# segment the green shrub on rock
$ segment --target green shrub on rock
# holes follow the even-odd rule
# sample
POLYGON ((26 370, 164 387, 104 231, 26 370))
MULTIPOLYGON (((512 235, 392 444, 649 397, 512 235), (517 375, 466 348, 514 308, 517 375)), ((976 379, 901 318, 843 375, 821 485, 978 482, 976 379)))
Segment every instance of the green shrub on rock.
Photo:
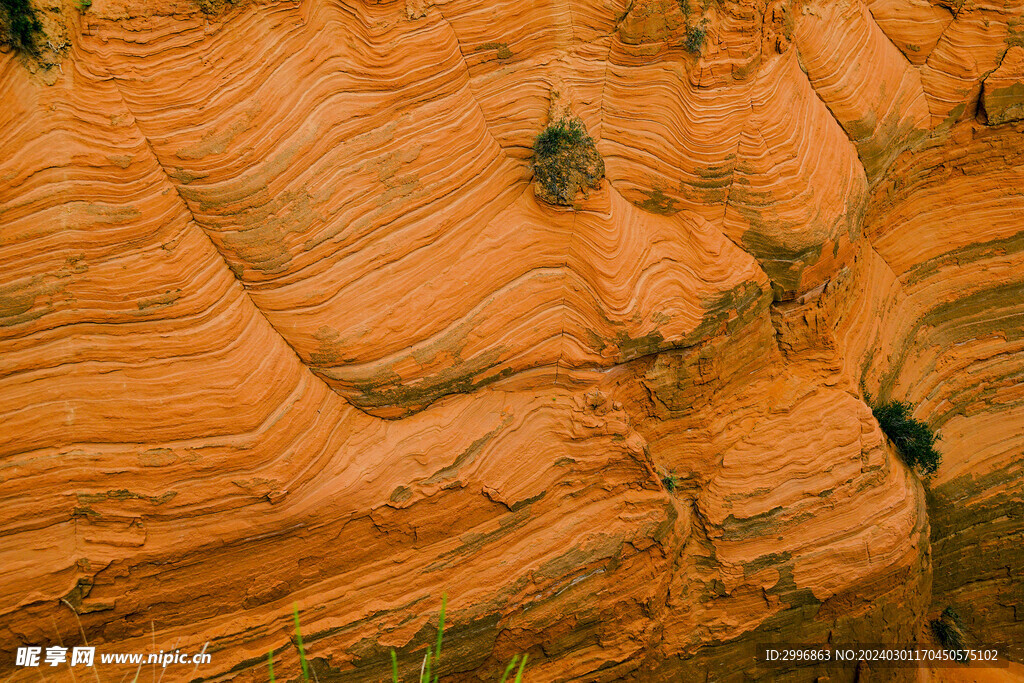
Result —
POLYGON ((707 21, 705 18, 703 21, 693 26, 689 26, 686 31, 685 46, 690 53, 698 56, 702 54, 707 35, 707 21))
POLYGON ((898 401, 891 401, 872 406, 872 411, 882 430, 897 449, 904 462, 911 468, 919 468, 924 475, 932 474, 938 467, 941 461, 941 454, 935 449, 935 444, 939 438, 927 424, 911 417, 912 407, 909 403, 898 401))
POLYGON ((534 170, 537 183, 536 194, 542 200, 552 204, 567 206, 572 205, 577 192, 597 188, 605 172, 604 163, 582 121, 577 118, 565 116, 549 124, 537 137, 534 143, 534 170))

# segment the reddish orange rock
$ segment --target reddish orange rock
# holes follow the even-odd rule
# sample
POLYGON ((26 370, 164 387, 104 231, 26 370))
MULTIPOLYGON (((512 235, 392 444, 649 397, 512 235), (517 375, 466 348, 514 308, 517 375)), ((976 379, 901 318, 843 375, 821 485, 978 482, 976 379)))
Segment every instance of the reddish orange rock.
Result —
MULTIPOLYGON (((853 670, 827 666, 768 672, 753 658, 759 642, 929 643, 928 620, 953 607, 977 642, 1011 642, 1010 657, 1024 659, 1021 481, 1024 461, 1024 140, 1020 3, 899 0, 796 2, 428 0, 195 3, 191 0, 95 0, 87 11, 46 7, 48 48, 42 57, 0 53, 0 534, 0 678, 38 680, 37 671, 12 665, 18 646, 90 643, 100 652, 209 651, 211 664, 169 671, 164 680, 266 681, 269 651, 279 680, 302 677, 290 613, 298 602, 307 657, 319 681, 376 681, 388 675, 394 647, 403 680, 417 676, 444 592, 449 596, 441 679, 496 680, 513 654, 528 653, 527 681, 663 681, 851 677, 853 670), (581 119, 605 165, 605 180, 564 207, 537 201, 531 148, 555 103, 581 119), (927 481, 907 468, 874 419, 866 397, 910 401, 916 416, 941 433, 942 467, 927 481)), ((885 670, 892 680, 944 679, 939 671, 885 670)), ((103 680, 135 676, 136 667, 104 665, 103 680)))
POLYGON ((1024 47, 1014 46, 1008 50, 999 67, 985 79, 983 91, 983 105, 988 123, 994 125, 1024 119, 1024 47))

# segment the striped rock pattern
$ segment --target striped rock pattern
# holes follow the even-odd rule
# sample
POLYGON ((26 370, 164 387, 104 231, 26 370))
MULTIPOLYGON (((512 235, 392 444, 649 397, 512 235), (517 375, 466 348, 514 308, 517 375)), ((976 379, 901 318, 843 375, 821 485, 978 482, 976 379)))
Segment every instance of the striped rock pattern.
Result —
MULTIPOLYGON (((395 648, 403 675, 418 672, 443 591, 450 597, 442 673, 450 680, 494 680, 513 653, 529 653, 531 681, 642 681, 767 676, 752 660, 757 641, 908 642, 926 636, 926 618, 953 605, 980 640, 1022 642, 1024 398, 1024 123, 991 117, 985 93, 1018 77, 1024 6, 992 0, 697 1, 673 0, 365 0, 194 4, 193 0, 95 0, 88 11, 60 10, 68 43, 54 66, 0 53, 0 417, 0 675, 26 676, 9 665, 18 644, 89 641, 101 651, 208 650, 213 663, 179 679, 265 681, 268 650, 280 680, 301 676, 288 615, 297 601, 310 662, 320 681, 379 681, 395 648), (538 202, 532 189, 531 146, 556 100, 583 120, 607 166, 602 187, 565 209, 538 202), (901 463, 865 405, 864 394, 908 400, 943 436, 944 465, 927 485, 901 463)), ((773 672, 770 680, 805 680, 807 669, 773 672)), ((852 669, 814 672, 845 681, 852 669)))

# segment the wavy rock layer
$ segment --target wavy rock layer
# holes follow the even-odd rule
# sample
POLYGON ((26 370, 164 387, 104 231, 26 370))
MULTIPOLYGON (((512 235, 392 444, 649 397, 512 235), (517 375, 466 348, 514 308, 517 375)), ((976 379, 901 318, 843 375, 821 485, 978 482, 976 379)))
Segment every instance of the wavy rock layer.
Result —
POLYGON ((424 2, 287 2, 226 5, 213 15, 179 1, 95 0, 89 12, 66 12, 70 48, 58 69, 0 54, 0 264, 0 561, 7 571, 0 588, 0 675, 24 676, 8 666, 19 643, 89 642, 103 651, 208 650, 214 661, 193 674, 205 680, 265 681, 268 650, 280 678, 300 675, 287 615, 298 601, 307 650, 319 680, 379 680, 395 647, 403 673, 418 672, 441 592, 450 595, 443 673, 452 680, 491 680, 514 653, 529 653, 531 681, 853 678, 853 669, 759 670, 753 660, 758 641, 908 642, 925 637, 925 619, 953 605, 979 640, 1022 642, 1021 492, 1024 349, 1024 125, 1016 121, 1022 6, 977 2, 948 7, 919 0, 820 2, 424 2), (530 149, 556 99, 584 122, 606 164, 607 181, 566 209, 536 201, 530 149), (943 436, 944 465, 925 485, 901 463, 872 418, 864 394, 908 400, 943 436), (687 47, 700 26, 707 30, 698 54, 687 47))
POLYGON ((971 630, 984 640, 1011 643, 1015 658, 1024 657, 1024 623, 1020 618, 1024 587, 1015 577, 1024 559, 1020 514, 1024 501, 1021 464, 1024 448, 1024 303, 1021 270, 1024 266, 1024 235, 1020 219, 1024 212, 1024 150, 1021 123, 989 129, 970 122, 957 128, 947 140, 936 140, 894 165, 892 176, 915 179, 910 187, 881 186, 873 202, 878 211, 876 248, 894 272, 908 304, 919 311, 915 324, 898 337, 893 361, 884 365, 873 358, 871 365, 881 370, 882 388, 915 402, 943 435, 942 448, 947 460, 930 486, 929 499, 933 529, 934 607, 953 606, 968 619, 971 630), (937 207, 956 206, 956 215, 936 215, 937 207))

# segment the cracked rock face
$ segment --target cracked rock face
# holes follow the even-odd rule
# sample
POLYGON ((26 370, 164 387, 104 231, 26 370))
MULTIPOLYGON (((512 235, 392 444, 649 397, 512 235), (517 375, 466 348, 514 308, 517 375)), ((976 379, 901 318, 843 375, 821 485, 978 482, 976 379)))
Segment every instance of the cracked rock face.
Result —
MULTIPOLYGON (((89 642, 105 652, 208 648, 214 660, 195 675, 211 680, 265 681, 268 650, 280 679, 301 676, 288 618, 298 602, 308 654, 320 681, 379 681, 395 648, 403 674, 416 675, 444 592, 449 608, 442 673, 451 680, 495 680, 514 653, 529 653, 531 681, 803 680, 808 670, 766 673, 753 665, 759 641, 912 642, 948 606, 978 641, 1024 643, 1021 499, 1024 452, 1024 122, 992 119, 1000 78, 1017 78, 1024 5, 886 0, 708 3, 484 0, 222 3, 209 15, 190 0, 95 0, 87 12, 66 15, 69 48, 45 79, 14 54, 0 54, 0 417, 0 677, 26 675, 11 666, 18 645, 89 642), (555 209, 532 192, 534 138, 548 120, 553 90, 589 131, 605 177, 568 209, 555 209), (907 400, 943 437, 944 464, 926 486, 897 459, 862 397, 907 400), (707 27, 700 56, 686 49, 688 26, 707 27)), ((846 681, 853 670, 812 671, 846 681)))
POLYGON ((999 67, 985 79, 983 91, 983 105, 988 123, 993 126, 1013 121, 1024 120, 1024 47, 1016 44, 1007 51, 999 67))

